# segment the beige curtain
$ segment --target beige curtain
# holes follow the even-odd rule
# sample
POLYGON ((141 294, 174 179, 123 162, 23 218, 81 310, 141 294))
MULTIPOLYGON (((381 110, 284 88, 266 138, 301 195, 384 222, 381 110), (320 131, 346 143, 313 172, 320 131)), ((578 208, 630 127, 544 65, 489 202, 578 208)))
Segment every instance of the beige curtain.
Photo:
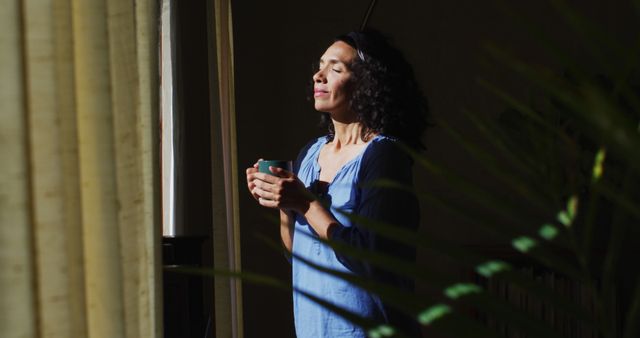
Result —
MULTIPOLYGON (((238 203, 239 186, 236 135, 233 48, 232 10, 230 0, 208 1, 209 41, 209 56, 210 74, 212 125, 212 148, 213 234, 214 266, 219 269, 239 271, 241 267, 240 246, 240 223, 238 203)), ((242 291, 240 280, 232 280, 222 277, 216 277, 214 281, 214 298, 216 337, 243 338, 242 291)))
POLYGON ((157 3, 150 0, 0 0, 0 190, 0 337, 161 337, 160 239, 157 160, 157 3))

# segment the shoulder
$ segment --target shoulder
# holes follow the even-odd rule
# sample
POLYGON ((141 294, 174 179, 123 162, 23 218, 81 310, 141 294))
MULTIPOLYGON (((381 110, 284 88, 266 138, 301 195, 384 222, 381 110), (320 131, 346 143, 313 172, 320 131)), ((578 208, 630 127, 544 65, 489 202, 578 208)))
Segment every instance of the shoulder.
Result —
POLYGON ((304 161, 308 161, 313 155, 315 153, 321 148, 321 146, 327 142, 327 136, 322 136, 309 141, 299 152, 297 158, 294 164, 294 172, 297 172, 301 165, 304 161))
POLYGON ((327 142, 327 136, 321 136, 310 141, 301 149, 298 155, 298 159, 302 159, 307 155, 311 153, 317 152, 322 146, 324 144, 327 142))
POLYGON ((412 165, 413 161, 410 155, 403 145, 397 139, 383 135, 379 135, 370 142, 372 142, 363 155, 363 162, 366 164, 380 163, 379 164, 385 163, 397 165, 402 164, 410 166, 412 165))
POLYGON ((382 177, 391 178, 402 178, 403 181, 411 178, 412 172, 413 159, 401 144, 395 139, 387 136, 379 135, 372 142, 363 154, 360 172, 360 181, 365 182, 382 177))
POLYGON ((311 140, 302 148, 300 152, 303 153, 308 151, 313 148, 318 148, 327 142, 327 136, 321 136, 311 140))

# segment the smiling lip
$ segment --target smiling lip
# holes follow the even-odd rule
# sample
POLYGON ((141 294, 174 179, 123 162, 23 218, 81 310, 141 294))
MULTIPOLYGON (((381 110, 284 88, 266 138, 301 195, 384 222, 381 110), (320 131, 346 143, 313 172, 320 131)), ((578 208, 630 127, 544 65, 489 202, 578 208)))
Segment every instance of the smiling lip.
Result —
POLYGON ((326 91, 318 89, 314 89, 314 97, 322 96, 328 94, 328 91, 326 91))

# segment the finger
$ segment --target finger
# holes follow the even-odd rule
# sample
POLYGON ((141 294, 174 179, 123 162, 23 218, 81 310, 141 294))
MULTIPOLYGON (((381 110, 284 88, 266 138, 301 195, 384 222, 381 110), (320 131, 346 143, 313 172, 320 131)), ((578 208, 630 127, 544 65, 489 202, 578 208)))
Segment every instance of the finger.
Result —
POLYGON ((262 181, 273 184, 277 183, 280 179, 280 178, 269 174, 257 172, 253 174, 254 177, 262 181))
POLYGON ((252 168, 249 169, 246 175, 248 180, 252 181, 256 179, 255 176, 255 175, 258 171, 256 169, 252 168))
POLYGON ((248 183, 252 183, 252 182, 256 181, 256 179, 254 175, 255 173, 255 171, 249 173, 247 173, 246 178, 246 179, 248 183))
POLYGON ((267 191, 264 190, 257 187, 252 190, 252 194, 256 195, 260 198, 263 198, 269 200, 275 200, 275 194, 271 192, 267 191))
POLYGON ((284 178, 290 178, 294 176, 294 174, 293 173, 282 168, 270 166, 269 168, 271 172, 275 174, 276 176, 284 178))
POLYGON ((255 184, 249 183, 248 185, 248 189, 250 193, 254 199, 258 200, 259 196, 254 193, 254 189, 256 189, 255 184))
POLYGON ((258 161, 254 163, 253 167, 256 168, 260 167, 259 166, 259 162, 264 160, 265 159, 261 158, 259 159, 258 160, 258 161))
POLYGON ((257 179, 253 180, 252 179, 251 185, 252 183, 252 189, 258 187, 256 188, 260 188, 264 190, 263 188, 265 187, 264 184, 265 184, 264 182, 257 179))
POLYGON ((252 191, 250 191, 251 196, 256 200, 259 200, 260 196, 259 196, 252 191))
POLYGON ((256 187, 260 189, 268 192, 272 192, 275 191, 276 187, 276 185, 268 182, 262 181, 258 179, 257 179, 252 182, 254 185, 256 187))
POLYGON ((271 208, 278 208, 278 205, 276 201, 273 201, 262 198, 258 198, 260 199, 258 200, 260 205, 271 208))
POLYGON ((256 199, 260 198, 261 196, 267 198, 271 197, 273 195, 267 195, 272 192, 271 191, 270 189, 271 185, 258 179, 256 179, 251 181, 248 185, 249 190, 252 196, 256 199))
POLYGON ((258 169, 254 167, 251 167, 246 169, 246 173, 247 175, 253 173, 257 172, 258 170, 258 169))
MULTIPOLYGON (((254 183, 257 182, 267 182, 268 178, 264 179, 266 174, 262 173, 260 173, 256 170, 248 174, 247 175, 247 181, 250 182, 254 183)), ((271 175, 266 175, 269 176, 273 176, 271 175)))

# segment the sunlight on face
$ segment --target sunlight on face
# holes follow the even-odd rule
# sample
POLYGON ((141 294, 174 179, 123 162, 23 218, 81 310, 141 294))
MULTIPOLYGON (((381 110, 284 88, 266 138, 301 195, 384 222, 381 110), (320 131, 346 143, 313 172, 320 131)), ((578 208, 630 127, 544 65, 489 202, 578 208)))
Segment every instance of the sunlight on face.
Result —
POLYGON ((341 41, 337 41, 330 46, 320 58, 319 69, 313 76, 315 109, 321 112, 331 113, 332 117, 353 115, 349 108, 350 93, 351 95, 350 84, 351 72, 349 67, 356 54, 356 50, 346 43, 341 41))

